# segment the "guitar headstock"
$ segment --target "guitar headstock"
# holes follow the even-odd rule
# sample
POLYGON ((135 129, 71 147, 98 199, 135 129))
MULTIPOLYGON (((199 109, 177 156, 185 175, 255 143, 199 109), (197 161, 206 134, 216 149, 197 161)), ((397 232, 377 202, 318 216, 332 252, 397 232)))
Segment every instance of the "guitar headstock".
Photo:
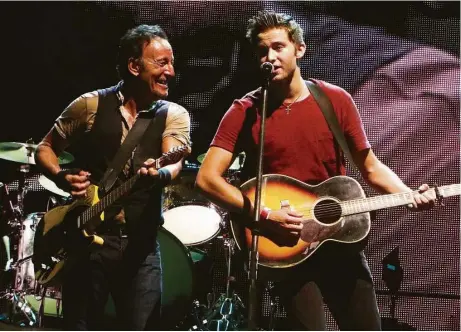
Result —
POLYGON ((170 164, 178 162, 179 160, 190 153, 190 149, 191 149, 190 145, 183 145, 179 146, 176 146, 171 149, 167 152, 163 154, 162 154, 161 158, 158 159, 159 165, 160 163, 159 167, 162 167, 167 164, 170 164))

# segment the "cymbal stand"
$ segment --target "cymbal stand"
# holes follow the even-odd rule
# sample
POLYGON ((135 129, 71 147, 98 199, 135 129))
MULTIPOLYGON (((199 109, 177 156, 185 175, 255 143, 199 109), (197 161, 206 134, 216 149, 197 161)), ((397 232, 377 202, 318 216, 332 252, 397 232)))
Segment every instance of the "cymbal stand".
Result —
POLYGON ((24 199, 29 189, 29 185, 26 181, 27 174, 30 172, 30 165, 35 164, 34 155, 35 148, 32 146, 33 142, 31 138, 25 142, 29 145, 26 146, 27 152, 27 163, 20 166, 19 171, 22 175, 19 178, 18 188, 17 195, 17 208, 21 213, 21 217, 23 217, 24 211, 24 199))
POLYGON ((26 181, 26 177, 27 175, 30 171, 30 165, 28 164, 23 164, 25 165, 21 165, 19 170, 21 174, 21 175, 19 179, 17 195, 17 208, 20 212, 22 217, 24 213, 24 199, 26 195, 29 190, 29 185, 26 181))
POLYGON ((11 234, 18 234, 17 230, 20 230, 22 223, 23 212, 22 208, 18 205, 14 205, 10 198, 9 190, 8 189, 7 185, 0 185, 4 190, 8 203, 7 202, 9 213, 6 213, 7 217, 7 224, 11 229, 10 235, 11 234))

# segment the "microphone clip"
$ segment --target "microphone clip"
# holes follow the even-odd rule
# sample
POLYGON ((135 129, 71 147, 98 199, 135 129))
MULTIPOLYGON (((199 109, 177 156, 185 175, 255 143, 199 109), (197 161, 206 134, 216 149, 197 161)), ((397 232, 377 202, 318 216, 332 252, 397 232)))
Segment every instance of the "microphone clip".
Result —
POLYGON ((268 86, 272 75, 273 70, 273 66, 272 63, 268 62, 264 62, 260 67, 260 71, 261 71, 265 86, 268 86))

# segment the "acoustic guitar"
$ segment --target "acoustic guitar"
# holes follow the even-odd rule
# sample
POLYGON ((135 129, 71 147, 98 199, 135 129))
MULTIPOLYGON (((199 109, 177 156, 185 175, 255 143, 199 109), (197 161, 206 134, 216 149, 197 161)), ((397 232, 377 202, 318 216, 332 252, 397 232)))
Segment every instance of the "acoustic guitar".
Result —
MULTIPOLYGON (((352 178, 345 176, 335 176, 317 185, 309 185, 288 176, 268 174, 263 176, 261 204, 274 210, 285 208, 293 209, 303 214, 303 228, 300 235, 287 239, 278 239, 273 235, 263 230, 258 242, 259 265, 267 268, 278 269, 288 268, 297 265, 306 260, 325 242, 330 241, 345 243, 355 243, 364 239, 369 234, 371 223, 370 212, 381 209, 406 205, 412 202, 413 192, 405 192, 366 198, 364 191, 358 182, 352 178)), ((239 249, 251 248, 252 232, 246 221, 234 217, 231 221, 231 229, 239 249)), ((453 184, 428 189, 431 196, 439 198, 460 195, 460 184, 453 184)), ((240 189, 250 200, 253 204, 256 190, 256 179, 254 178, 241 185, 240 189)))

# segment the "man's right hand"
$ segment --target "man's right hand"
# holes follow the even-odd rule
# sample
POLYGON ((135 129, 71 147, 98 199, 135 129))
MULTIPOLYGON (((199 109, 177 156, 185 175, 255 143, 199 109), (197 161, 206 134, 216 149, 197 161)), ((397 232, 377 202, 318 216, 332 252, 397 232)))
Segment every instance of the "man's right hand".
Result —
POLYGON ((300 213, 293 210, 285 209, 278 210, 271 210, 267 219, 260 219, 262 235, 268 238, 279 246, 292 246, 296 245, 300 236, 300 233, 303 228, 303 214, 300 213))
POLYGON ((90 185, 89 177, 90 173, 82 170, 72 169, 73 170, 60 171, 55 177, 55 181, 56 185, 63 190, 69 192, 75 198, 85 197, 86 195, 87 189, 90 185))

